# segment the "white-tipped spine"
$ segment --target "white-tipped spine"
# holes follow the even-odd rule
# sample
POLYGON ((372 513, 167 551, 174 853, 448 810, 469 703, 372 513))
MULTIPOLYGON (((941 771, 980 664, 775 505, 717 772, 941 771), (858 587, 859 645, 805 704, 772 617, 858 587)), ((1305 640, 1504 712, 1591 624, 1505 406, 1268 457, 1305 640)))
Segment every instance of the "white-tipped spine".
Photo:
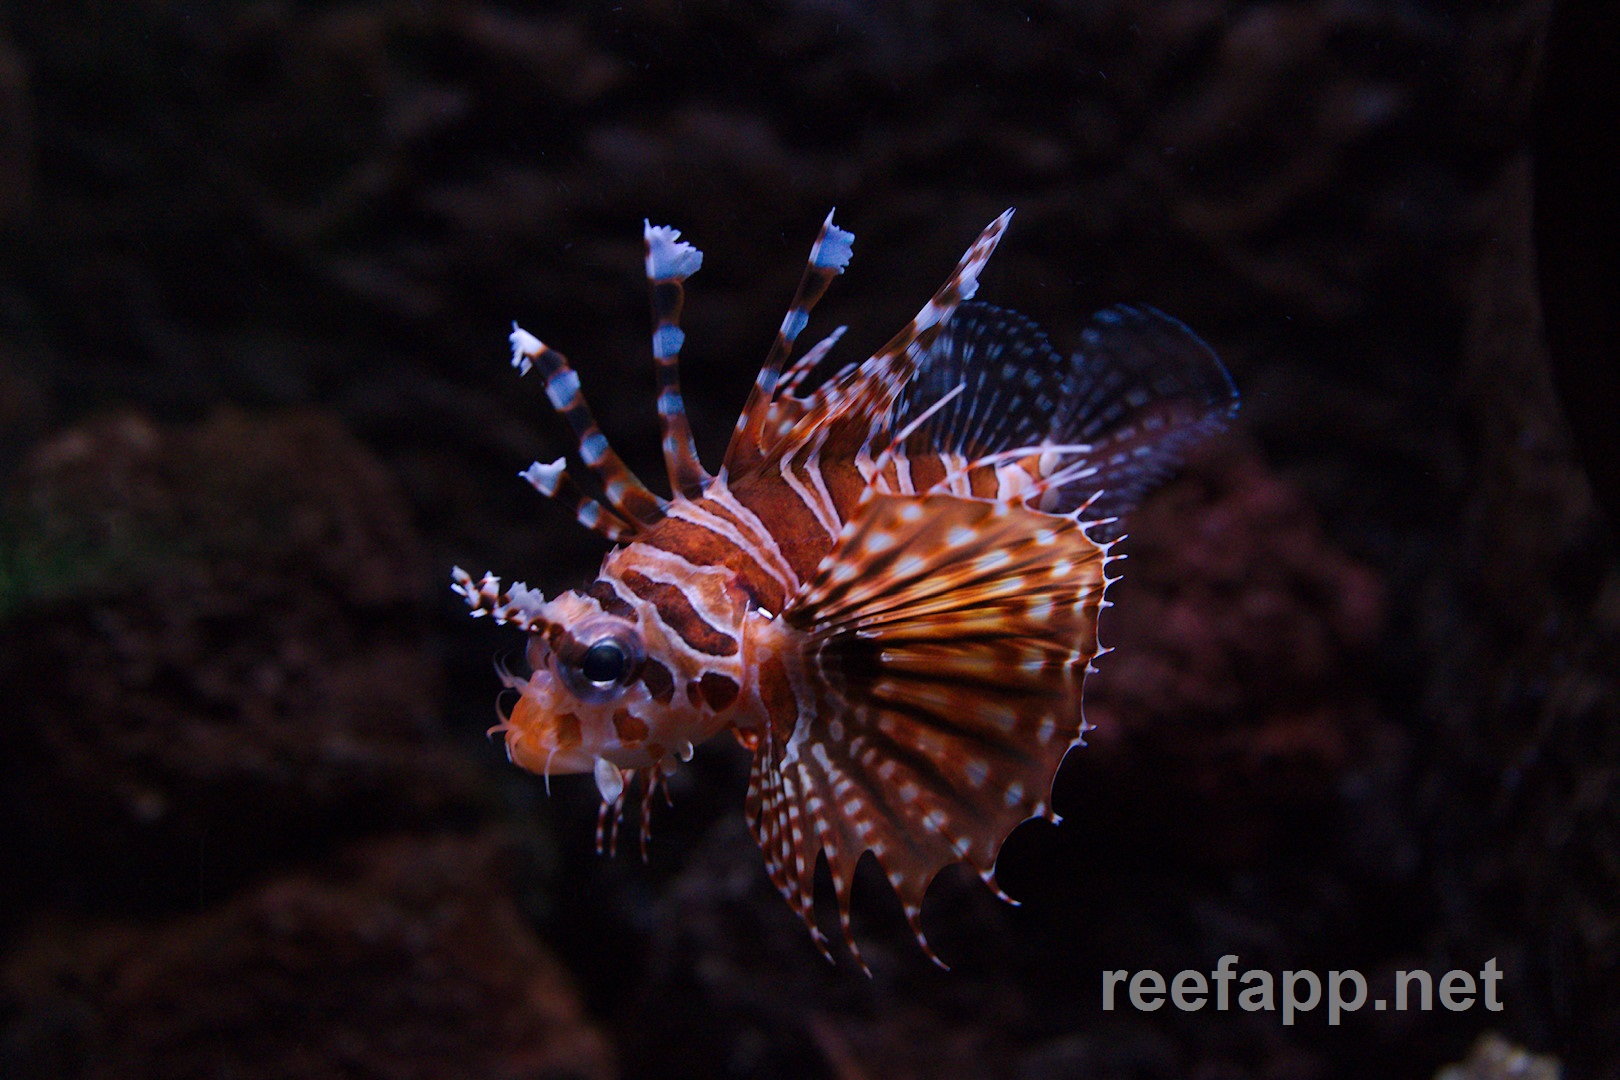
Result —
POLYGON ((645 265, 647 277, 654 281, 683 280, 700 269, 703 257, 702 252, 689 243, 680 241, 680 231, 670 226, 651 226, 649 221, 644 219, 644 233, 647 249, 645 265))
POLYGON ((513 349, 512 366, 518 369, 521 374, 527 374, 533 365, 533 360, 545 347, 539 339, 523 329, 514 321, 509 340, 513 349))
POLYGON ((533 462, 528 468, 519 474, 524 479, 543 495, 550 497, 555 495, 566 471, 566 458, 560 457, 547 465, 537 461, 533 462))
POLYGON ((810 258, 811 263, 819 268, 830 269, 839 274, 843 273, 852 258, 852 245, 855 238, 854 234, 835 225, 832 218, 837 209, 833 207, 824 221, 823 232, 814 246, 810 258))

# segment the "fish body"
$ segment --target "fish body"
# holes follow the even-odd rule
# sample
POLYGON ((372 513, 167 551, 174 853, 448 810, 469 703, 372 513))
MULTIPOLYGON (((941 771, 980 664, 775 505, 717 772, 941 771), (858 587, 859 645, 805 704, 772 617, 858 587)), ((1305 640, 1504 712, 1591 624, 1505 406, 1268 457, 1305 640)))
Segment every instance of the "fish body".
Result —
POLYGON ((686 420, 677 373, 684 284, 703 258, 670 227, 645 227, 664 455, 672 497, 659 496, 631 474, 600 434, 566 358, 514 326, 513 366, 541 371, 551 403, 576 429, 583 475, 559 459, 522 473, 539 491, 571 505, 580 521, 616 543, 592 584, 549 600, 526 586, 454 571, 455 586, 474 611, 527 630, 529 676, 502 675, 518 699, 498 731, 513 762, 540 775, 592 772, 603 800, 601 838, 613 842, 628 793, 640 782, 643 844, 654 791, 694 746, 729 731, 754 754, 746 810, 772 879, 830 957, 814 916, 813 885, 818 859, 827 860, 848 948, 860 960, 848 924, 855 864, 871 852, 896 890, 921 946, 921 898, 938 870, 964 860, 991 885, 999 846, 1023 819, 1052 815, 1048 793, 1066 752, 1083 740, 1082 683, 1099 651, 1097 625, 1123 514, 1172 469, 1188 446, 1222 427, 1238 406, 1235 387, 1214 353, 1181 323, 1149 308, 1119 306, 1096 314, 1077 353, 1066 358, 1024 317, 974 300, 979 274, 1012 218, 1010 210, 986 228, 920 313, 876 354, 803 389, 843 333, 841 328, 782 371, 813 306, 849 261, 854 236, 825 219, 795 298, 761 369, 717 475, 700 465, 686 420))

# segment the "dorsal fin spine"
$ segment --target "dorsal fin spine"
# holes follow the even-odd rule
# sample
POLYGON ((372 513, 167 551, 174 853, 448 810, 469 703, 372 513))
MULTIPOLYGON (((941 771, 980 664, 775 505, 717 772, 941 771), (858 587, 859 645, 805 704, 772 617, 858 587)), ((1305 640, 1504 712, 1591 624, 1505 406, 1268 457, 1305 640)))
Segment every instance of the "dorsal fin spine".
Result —
POLYGON ((652 349, 658 376, 657 410, 662 430, 662 449, 672 493, 694 499, 701 496, 710 479, 698 457, 680 387, 679 356, 685 339, 679 323, 684 299, 684 280, 701 267, 702 252, 679 239, 680 231, 667 226, 654 227, 644 220, 644 237, 647 249, 645 260, 653 311, 652 349))
POLYGON ((835 210, 829 212, 815 241, 796 292, 739 417, 726 458, 726 465, 732 465, 761 448, 770 403, 775 394, 780 371, 796 340, 808 321, 809 313, 825 293, 833 278, 844 271, 851 257, 854 235, 832 223, 835 210))
POLYGON ((606 505, 625 520, 640 528, 657 522, 662 518, 666 501, 646 487, 633 473, 613 449, 601 431, 582 392, 577 374, 563 355, 514 323, 510 339, 513 349, 513 365, 522 373, 537 367, 545 383, 547 396, 554 409, 568 421, 576 435, 581 459, 597 480, 604 491, 606 505))

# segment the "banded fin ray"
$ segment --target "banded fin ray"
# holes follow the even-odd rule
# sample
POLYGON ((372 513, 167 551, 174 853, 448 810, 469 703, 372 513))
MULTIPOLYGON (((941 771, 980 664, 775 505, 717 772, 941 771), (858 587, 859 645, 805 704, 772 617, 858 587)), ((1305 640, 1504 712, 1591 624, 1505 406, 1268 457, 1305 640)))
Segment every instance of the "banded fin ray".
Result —
MULTIPOLYGON (((726 468, 738 472, 746 464, 758 468, 794 454, 816 439, 823 427, 853 416, 864 423, 874 437, 941 330, 961 304, 976 293, 980 275, 1009 224, 1013 211, 1009 208, 984 228, 941 286, 915 316, 880 349, 860 364, 841 369, 804 400, 804 406, 786 406, 777 414, 792 421, 776 431, 763 430, 763 424, 747 429, 755 433, 756 441, 749 445, 740 427, 727 451, 726 468)), ((774 392, 776 371, 771 371, 771 384, 774 392)))
POLYGON ((655 227, 644 219, 645 269, 650 288, 654 325, 651 339, 658 380, 657 410, 662 432, 661 446, 672 493, 692 500, 700 497, 711 481, 698 456, 686 411, 679 378, 679 356, 686 337, 679 324, 684 302, 684 281, 702 267, 702 252, 680 238, 680 231, 668 226, 655 227))
POLYGON ((851 258, 854 234, 835 225, 832 218, 835 210, 829 212, 813 245, 801 281, 739 417, 722 465, 727 472, 736 473, 749 461, 757 458, 766 444, 765 426, 770 415, 770 406, 777 392, 781 370, 798 336, 807 325, 810 312, 826 292, 833 278, 843 273, 851 258))
MULTIPOLYGON (((610 520, 600 512, 603 506, 618 520, 624 522, 625 533, 636 535, 661 519, 668 501, 647 488, 609 444, 582 392, 580 379, 565 356, 515 324, 509 339, 513 350, 512 365, 522 374, 538 367, 552 408, 570 424, 577 438, 579 457, 603 491, 602 501, 579 495, 574 485, 564 489, 559 482, 551 485, 552 490, 573 499, 580 522, 616 540, 605 526, 610 520)), ((544 492, 543 477, 524 475, 533 485, 544 492)), ((542 466, 542 474, 553 467, 542 466)))
POLYGON ((899 431, 960 385, 965 390, 925 421, 906 441, 906 451, 912 458, 927 453, 958 453, 972 457, 1049 441, 1059 405, 1078 382, 1072 362, 1059 355, 1036 324, 1018 313, 973 300, 962 303, 937 336, 895 406, 890 427, 899 431))
POLYGON ((763 454, 766 445, 792 429, 799 422, 815 400, 814 396, 801 396, 799 392, 807 378, 815 372, 847 330, 847 326, 841 325, 820 341, 794 362, 790 369, 784 373, 778 385, 776 395, 769 404, 759 442, 759 449, 763 454))
POLYGON ((1091 541, 1075 520, 1040 513, 1016 504, 935 494, 923 496, 872 495, 863 502, 816 573, 781 616, 801 641, 803 674, 819 696, 788 731, 776 724, 756 738, 748 812, 775 884, 815 932, 812 896, 817 855, 826 855, 847 941, 850 886, 859 858, 870 850, 897 892, 913 932, 927 950, 919 919, 923 895, 939 869, 966 860, 990 883, 999 846, 1020 821, 1049 813, 1050 784, 1064 756, 1084 731, 1079 689, 1097 649, 1096 622, 1106 578, 1107 549, 1091 541))

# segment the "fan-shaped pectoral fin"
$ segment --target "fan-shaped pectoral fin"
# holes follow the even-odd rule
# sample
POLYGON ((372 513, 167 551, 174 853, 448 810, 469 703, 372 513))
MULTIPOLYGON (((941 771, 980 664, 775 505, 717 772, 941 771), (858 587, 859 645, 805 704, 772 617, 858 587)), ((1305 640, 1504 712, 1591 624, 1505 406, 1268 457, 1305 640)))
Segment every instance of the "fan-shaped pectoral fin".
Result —
POLYGON ((1083 732, 1080 691, 1090 659, 1097 653, 1096 620, 1104 586, 1106 553, 1073 521, 1013 505, 943 495, 873 497, 865 503, 804 591, 782 616, 802 641, 804 675, 825 692, 817 708, 791 731, 763 732, 757 741, 749 813, 778 885, 807 921, 813 923, 809 867, 825 852, 843 915, 857 861, 870 850, 897 892, 911 927, 926 950, 919 912, 934 875, 953 862, 966 862, 990 882, 1001 842, 1022 820, 1050 815, 1049 792, 1062 758, 1083 732))

